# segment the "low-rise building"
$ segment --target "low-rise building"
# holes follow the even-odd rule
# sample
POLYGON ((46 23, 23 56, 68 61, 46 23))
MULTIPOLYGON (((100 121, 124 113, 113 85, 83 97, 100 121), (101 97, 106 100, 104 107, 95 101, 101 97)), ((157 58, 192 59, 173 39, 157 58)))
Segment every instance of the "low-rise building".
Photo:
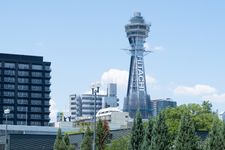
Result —
POLYGON ((128 125, 130 120, 128 112, 123 112, 116 107, 111 107, 107 108, 104 108, 98 111, 96 115, 97 121, 98 119, 105 120, 108 122, 110 129, 118 129, 129 128, 129 126, 128 125))

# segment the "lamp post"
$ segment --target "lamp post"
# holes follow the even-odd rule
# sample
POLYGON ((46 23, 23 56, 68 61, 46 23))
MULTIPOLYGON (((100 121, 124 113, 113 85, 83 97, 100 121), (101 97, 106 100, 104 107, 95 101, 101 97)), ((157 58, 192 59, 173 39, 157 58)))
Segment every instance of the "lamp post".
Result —
POLYGON ((96 150, 96 105, 97 93, 99 93, 100 84, 96 84, 98 83, 94 84, 93 83, 91 90, 92 88, 92 94, 94 97, 94 128, 93 143, 93 148, 91 149, 96 150))
POLYGON ((7 134, 8 130, 8 121, 7 123, 8 119, 8 114, 10 113, 10 109, 6 109, 5 108, 4 113, 6 117, 6 124, 5 137, 5 150, 8 150, 8 132, 7 134))

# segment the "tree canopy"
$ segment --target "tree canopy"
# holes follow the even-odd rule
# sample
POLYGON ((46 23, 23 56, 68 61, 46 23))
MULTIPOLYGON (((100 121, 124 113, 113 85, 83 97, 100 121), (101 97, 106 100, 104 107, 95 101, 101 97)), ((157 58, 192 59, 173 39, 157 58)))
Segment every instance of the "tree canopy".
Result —
POLYGON ((139 111, 138 110, 134 119, 133 125, 131 133, 130 145, 130 149, 135 150, 141 150, 141 148, 144 136, 144 132, 142 120, 141 115, 139 111))
POLYGON ((178 106, 174 108, 169 108, 163 111, 164 115, 165 113, 166 124, 168 125, 169 131, 172 135, 173 135, 177 134, 182 114, 188 114, 191 118, 192 119, 196 130, 199 131, 208 131, 211 129, 213 120, 214 121, 216 122, 220 122, 220 121, 217 116, 217 114, 211 111, 211 105, 207 100, 206 102, 204 101, 202 105, 198 104, 186 104, 178 106))
POLYGON ((81 150, 91 150, 92 148, 92 133, 89 127, 88 126, 85 132, 84 137, 81 144, 81 150))

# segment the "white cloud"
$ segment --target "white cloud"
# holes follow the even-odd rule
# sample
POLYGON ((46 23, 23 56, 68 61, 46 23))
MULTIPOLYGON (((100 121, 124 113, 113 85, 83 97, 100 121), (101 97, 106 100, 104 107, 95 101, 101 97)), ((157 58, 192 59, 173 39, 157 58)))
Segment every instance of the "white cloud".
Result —
POLYGON ((225 102, 225 93, 221 94, 219 94, 215 93, 210 95, 204 96, 203 97, 204 100, 209 100, 210 102, 223 103, 225 102))
POLYGON ((154 48, 153 46, 153 51, 161 51, 165 49, 161 46, 155 46, 154 48))
POLYGON ((117 86, 126 87, 128 82, 128 73, 129 75, 128 71, 124 70, 115 69, 111 69, 107 71, 102 74, 101 79, 101 84, 106 85, 104 84, 113 83, 117 83, 117 86))
POLYGON ((216 89, 208 85, 202 85, 198 84, 196 85, 191 87, 185 86, 179 86, 175 88, 174 93, 177 95, 195 96, 199 96, 208 95, 216 93, 216 89))
POLYGON ((51 99, 50 102, 50 109, 49 107, 50 113, 50 122, 56 122, 57 113, 58 111, 56 107, 56 102, 55 101, 51 99))
MULTIPOLYGON (((125 88, 126 86, 127 88, 128 80, 129 72, 125 70, 113 69, 111 69, 107 71, 102 74, 101 79, 101 83, 104 85, 110 83, 117 83, 117 86, 125 88)), ((147 84, 156 84, 156 79, 153 77, 149 75, 146 75, 146 80, 147 84)))
POLYGON ((145 50, 156 52, 154 51, 160 51, 164 50, 164 47, 160 46, 153 46, 151 45, 146 42, 145 41, 144 46, 145 50))

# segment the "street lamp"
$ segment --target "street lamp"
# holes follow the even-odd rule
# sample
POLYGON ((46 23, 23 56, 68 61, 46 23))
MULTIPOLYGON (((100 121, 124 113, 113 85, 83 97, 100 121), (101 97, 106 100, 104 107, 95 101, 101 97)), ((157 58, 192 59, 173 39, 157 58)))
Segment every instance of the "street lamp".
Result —
POLYGON ((99 93, 100 84, 98 83, 94 84, 93 84, 91 88, 92 90, 92 95, 94 95, 94 128, 93 143, 93 148, 91 149, 95 150, 96 148, 96 141, 95 143, 96 139, 96 105, 97 93, 99 93))
POLYGON ((8 119, 8 114, 10 113, 10 109, 6 109, 5 108, 4 113, 6 117, 6 124, 5 137, 5 150, 8 150, 8 132, 7 134, 8 130, 8 121, 7 123, 8 119))

